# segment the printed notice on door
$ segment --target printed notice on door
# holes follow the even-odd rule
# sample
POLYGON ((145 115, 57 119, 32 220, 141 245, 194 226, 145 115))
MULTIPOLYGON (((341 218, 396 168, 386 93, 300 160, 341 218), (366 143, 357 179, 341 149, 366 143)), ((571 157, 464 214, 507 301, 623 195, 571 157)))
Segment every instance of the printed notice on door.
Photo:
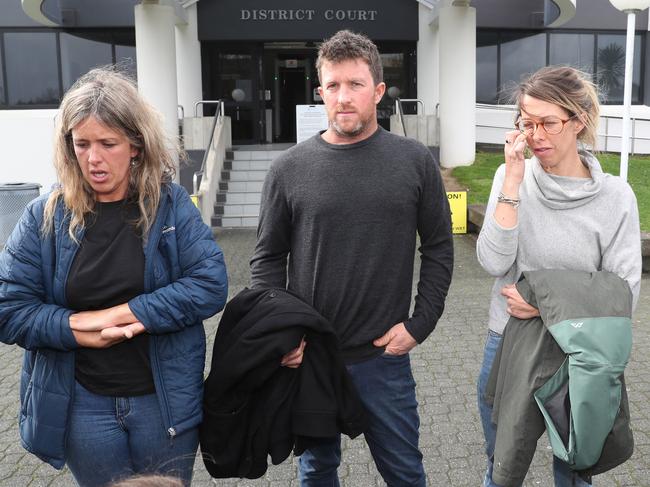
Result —
POLYGON ((297 144, 311 137, 322 130, 326 130, 328 127, 327 113, 323 104, 316 105, 296 105, 296 124, 297 144))

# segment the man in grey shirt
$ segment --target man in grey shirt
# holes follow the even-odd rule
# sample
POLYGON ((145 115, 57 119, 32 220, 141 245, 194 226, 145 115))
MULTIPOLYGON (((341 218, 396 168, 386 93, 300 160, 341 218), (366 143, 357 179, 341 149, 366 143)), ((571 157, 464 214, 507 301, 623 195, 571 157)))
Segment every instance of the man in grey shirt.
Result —
MULTIPOLYGON (((274 162, 264 184, 257 245, 251 263, 253 287, 289 287, 331 321, 339 338, 344 360, 368 412, 370 426, 364 435, 379 471, 388 485, 426 485, 419 444, 419 418, 408 352, 431 333, 443 311, 454 262, 449 208, 440 173, 428 149, 418 142, 388 133, 377 124, 376 106, 385 92, 381 62, 376 46, 367 37, 342 30, 321 45, 317 64, 321 93, 328 115, 329 129, 288 150, 274 162), (416 240, 420 237, 421 266, 414 311, 409 315, 416 240)), ((300 479, 303 486, 338 485, 337 468, 340 462, 340 438, 331 438, 305 451, 300 459, 300 479)), ((284 357, 281 364, 291 367, 300 366, 305 342, 284 357)))

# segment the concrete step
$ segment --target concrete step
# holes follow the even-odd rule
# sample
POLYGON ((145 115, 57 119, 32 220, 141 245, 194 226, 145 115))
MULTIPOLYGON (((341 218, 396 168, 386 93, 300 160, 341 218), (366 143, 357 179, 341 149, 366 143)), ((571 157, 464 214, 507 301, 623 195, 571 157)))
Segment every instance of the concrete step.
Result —
POLYGON ((221 192, 217 194, 216 204, 260 204, 261 198, 261 193, 257 192, 236 192, 233 191, 229 192, 221 192))
POLYGON ((230 192, 256 192, 260 193, 262 189, 263 183, 262 179, 259 181, 223 181, 219 183, 220 187, 219 189, 223 191, 226 190, 230 192))
POLYGON ((225 217, 231 217, 229 216, 238 217, 247 217, 252 216, 257 217, 259 216, 260 208, 260 204, 217 204, 214 208, 214 215, 221 215, 225 217))
POLYGON ((283 153, 285 149, 268 150, 263 145, 251 150, 246 148, 252 146, 242 146, 243 148, 236 147, 226 152, 226 158, 222 171, 212 219, 212 226, 225 227, 256 227, 258 223, 260 207, 261 193, 264 180, 274 160, 283 153))
POLYGON ((232 215, 234 216, 213 216, 211 219, 211 223, 212 227, 250 227, 254 228, 258 226, 259 218, 245 215, 237 215, 239 216, 232 215))
POLYGON ((273 160, 285 151, 279 150, 256 150, 252 151, 244 150, 236 150, 232 151, 227 151, 225 156, 229 159, 236 160, 273 160))
POLYGON ((229 160, 225 161, 224 165, 224 169, 228 169, 232 170, 243 171, 253 170, 258 171, 268 171, 272 163, 272 159, 263 159, 261 160, 229 160))
POLYGON ((221 176, 221 180, 234 182, 235 181, 261 181, 263 182, 265 178, 268 171, 266 170, 223 170, 221 176))

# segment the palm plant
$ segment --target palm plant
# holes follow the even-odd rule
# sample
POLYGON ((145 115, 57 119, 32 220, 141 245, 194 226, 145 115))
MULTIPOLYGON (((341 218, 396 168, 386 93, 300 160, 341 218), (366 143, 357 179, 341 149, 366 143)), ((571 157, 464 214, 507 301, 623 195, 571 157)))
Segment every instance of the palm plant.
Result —
POLYGON ((598 68, 597 74, 598 76, 598 82, 601 92, 605 98, 609 98, 613 93, 614 90, 622 89, 624 79, 625 63, 625 49, 620 45, 615 43, 611 43, 606 46, 599 49, 597 58, 598 68))

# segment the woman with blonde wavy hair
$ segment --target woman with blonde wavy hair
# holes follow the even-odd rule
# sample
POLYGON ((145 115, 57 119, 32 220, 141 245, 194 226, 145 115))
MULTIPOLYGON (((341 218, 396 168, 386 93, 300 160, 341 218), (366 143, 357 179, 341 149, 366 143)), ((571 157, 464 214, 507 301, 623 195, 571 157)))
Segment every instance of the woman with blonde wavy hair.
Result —
MULTIPOLYGON (((505 134, 504 161, 495 174, 484 221, 477 243, 477 256, 482 267, 495 278, 491 296, 488 322, 489 326, 478 383, 478 405, 486 443, 487 465, 483 487, 521 486, 536 447, 536 427, 530 424, 527 431, 517 431, 518 436, 506 438, 514 447, 508 451, 508 466, 496 458, 497 426, 492 421, 493 406, 487 400, 488 378, 510 316, 524 320, 540 316, 540 310, 524 300, 515 285, 525 271, 552 269, 588 272, 609 271, 627 282, 634 302, 638 300, 641 274, 640 230, 636 198, 630 186, 623 180, 603 171, 593 151, 596 145, 599 106, 597 90, 588 75, 568 66, 548 66, 537 71, 521 82, 513 94, 518 112, 514 129, 505 134), (524 158, 527 150, 532 157, 524 158)), ((591 485, 589 474, 572 470, 568 464, 554 456, 553 471, 555 487, 587 487, 591 485)), ((521 390, 527 391, 528 383, 523 379, 521 390)), ((525 399, 534 405, 531 394, 525 399)), ((506 400, 524 400, 519 397, 506 400)))
POLYGON ((156 473, 177 476, 189 485, 198 441, 197 427, 202 418, 202 388, 206 337, 201 322, 224 307, 228 290, 222 253, 184 189, 172 182, 174 172, 173 147, 165 136, 159 115, 145 102, 130 79, 113 68, 97 68, 84 75, 65 93, 58 116, 55 141, 55 165, 60 185, 29 204, 0 257, 0 341, 26 348, 21 384, 20 434, 25 448, 58 469, 67 464, 78 483, 83 486, 103 485, 136 474, 156 473))

